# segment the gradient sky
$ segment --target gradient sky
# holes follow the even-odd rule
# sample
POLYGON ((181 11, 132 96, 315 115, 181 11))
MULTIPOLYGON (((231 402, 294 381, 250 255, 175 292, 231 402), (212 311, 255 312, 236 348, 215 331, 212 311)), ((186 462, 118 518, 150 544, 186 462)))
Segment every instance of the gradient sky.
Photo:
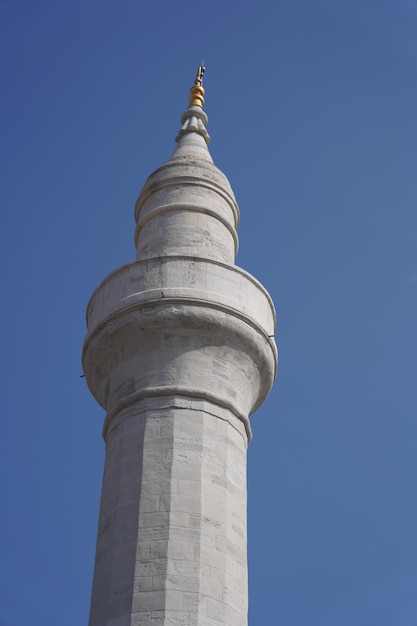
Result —
POLYGON ((204 58, 206 101, 213 159, 230 180, 241 209, 239 265, 254 274, 269 290, 277 307, 280 363, 277 383, 265 404, 252 419, 254 437, 248 453, 248 490, 250 626, 417 626, 417 382, 417 1, 409 0, 157 1, 117 0, 0 0, 1 98, 1 329, 2 433, 0 439, 0 626, 71 626, 87 624, 104 453, 101 431, 104 415, 80 377, 86 305, 93 290, 111 270, 133 259, 133 205, 146 177, 170 155, 198 64, 204 58))

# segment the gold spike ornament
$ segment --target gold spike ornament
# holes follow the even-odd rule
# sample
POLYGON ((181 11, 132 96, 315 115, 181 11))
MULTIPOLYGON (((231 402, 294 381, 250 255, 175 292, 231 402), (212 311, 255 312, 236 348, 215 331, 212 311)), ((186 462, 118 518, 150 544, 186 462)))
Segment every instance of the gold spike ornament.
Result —
POLYGON ((201 64, 198 69, 196 77, 194 82, 194 86, 190 90, 189 105, 195 105, 203 107, 204 103, 204 95, 205 91, 202 85, 202 80, 205 70, 204 64, 201 64))

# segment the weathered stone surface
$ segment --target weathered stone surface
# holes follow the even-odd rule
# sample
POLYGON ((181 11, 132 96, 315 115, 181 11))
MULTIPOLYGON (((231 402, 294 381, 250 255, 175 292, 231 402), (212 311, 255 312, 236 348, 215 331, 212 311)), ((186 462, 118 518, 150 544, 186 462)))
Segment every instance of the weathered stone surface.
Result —
POLYGON ((247 436, 243 423, 228 411, 208 402, 190 402, 182 409, 177 399, 167 397, 139 402, 135 408, 135 417, 129 416, 108 434, 92 602, 91 624, 109 624, 124 613, 127 625, 131 623, 131 615, 164 609, 175 613, 180 622, 189 624, 195 613, 196 624, 207 624, 200 603, 201 598, 211 598, 218 603, 207 617, 217 618, 221 611, 226 623, 241 624, 239 614, 245 615, 247 602, 246 557, 246 458, 247 436), (159 502, 143 494, 156 489, 158 493, 164 493, 164 510, 159 510, 159 502), (159 424, 163 423, 165 432, 164 444, 161 448, 159 424), (239 533, 234 527, 233 520, 239 520, 239 533), (154 502, 154 511, 148 512, 149 502, 154 502), (185 478, 191 471, 193 479, 185 478), (222 481, 217 480, 221 472, 222 481))
POLYGON ((246 503, 246 450, 251 434, 248 416, 264 401, 276 375, 275 314, 270 296, 250 274, 234 266, 239 210, 227 179, 214 165, 206 146, 205 113, 196 106, 186 113, 180 140, 172 157, 147 179, 135 208, 137 260, 112 273, 94 292, 87 310, 87 330, 82 363, 90 390, 107 413, 103 430, 106 452, 89 626, 247 626, 246 503))

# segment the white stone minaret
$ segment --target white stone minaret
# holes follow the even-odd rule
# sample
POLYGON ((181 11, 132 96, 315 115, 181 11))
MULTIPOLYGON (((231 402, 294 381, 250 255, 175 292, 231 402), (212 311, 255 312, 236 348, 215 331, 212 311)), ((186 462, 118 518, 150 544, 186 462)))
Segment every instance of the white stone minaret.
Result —
POLYGON ((173 155, 147 179, 135 207, 137 260, 113 272, 94 292, 87 309, 88 330, 83 351, 83 368, 91 392, 107 413, 103 432, 106 450, 89 626, 247 626, 246 471, 246 452, 251 433, 248 416, 263 403, 276 375, 275 314, 271 298, 258 281, 234 264, 239 211, 227 177, 214 165, 208 149, 207 117, 203 109, 202 67, 200 65, 173 155))

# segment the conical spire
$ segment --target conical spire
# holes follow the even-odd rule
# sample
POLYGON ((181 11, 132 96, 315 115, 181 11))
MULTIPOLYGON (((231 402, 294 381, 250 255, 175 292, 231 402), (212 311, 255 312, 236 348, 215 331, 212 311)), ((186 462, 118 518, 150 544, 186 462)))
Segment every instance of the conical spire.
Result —
POLYGON ((239 221, 239 210, 229 182, 226 177, 214 164, 207 145, 209 138, 206 128, 208 118, 202 107, 204 103, 202 81, 204 66, 200 64, 193 86, 190 91, 190 104, 181 117, 182 126, 176 139, 177 145, 171 157, 149 176, 143 187, 135 207, 136 228, 135 239, 138 260, 169 256, 200 257, 233 265, 238 246, 237 228, 239 221))

